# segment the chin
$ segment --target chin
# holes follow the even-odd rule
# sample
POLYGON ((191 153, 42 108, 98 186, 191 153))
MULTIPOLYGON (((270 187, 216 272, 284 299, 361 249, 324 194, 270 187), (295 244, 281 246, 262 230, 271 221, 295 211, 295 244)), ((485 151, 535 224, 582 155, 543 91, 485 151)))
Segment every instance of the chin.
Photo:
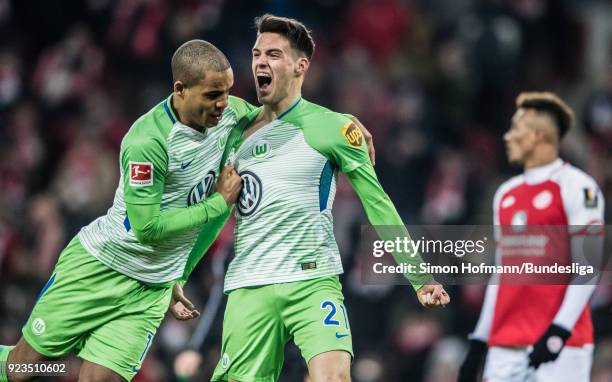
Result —
POLYGON ((508 162, 511 164, 515 165, 519 165, 519 166, 523 164, 523 162, 522 158, 515 156, 510 156, 509 154, 508 158, 508 162))
POLYGON ((259 103, 269 103, 271 99, 272 98, 270 93, 263 95, 265 94, 258 93, 257 95, 259 103))

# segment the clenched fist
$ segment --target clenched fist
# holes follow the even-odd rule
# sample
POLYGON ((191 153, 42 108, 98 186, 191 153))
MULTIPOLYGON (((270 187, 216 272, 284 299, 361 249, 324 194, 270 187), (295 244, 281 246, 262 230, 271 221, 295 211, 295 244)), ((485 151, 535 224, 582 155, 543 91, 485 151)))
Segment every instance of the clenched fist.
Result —
POLYGON ((417 296, 420 303, 425 307, 443 307, 447 305, 450 301, 450 297, 444 289, 443 286, 437 283, 433 283, 431 284, 427 284, 421 287, 417 292, 417 296))
POLYGON ((228 207, 235 203, 242 189, 242 180, 235 170, 233 166, 227 164, 223 169, 219 177, 218 182, 216 187, 216 191, 220 193, 223 197, 227 203, 228 207))

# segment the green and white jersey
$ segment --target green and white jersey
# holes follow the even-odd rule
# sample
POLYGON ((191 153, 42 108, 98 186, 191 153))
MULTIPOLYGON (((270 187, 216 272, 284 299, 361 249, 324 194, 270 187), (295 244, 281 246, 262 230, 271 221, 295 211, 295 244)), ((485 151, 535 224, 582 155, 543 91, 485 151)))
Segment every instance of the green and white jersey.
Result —
POLYGON ((115 195, 113 204, 106 214, 82 229, 78 235, 80 241, 86 250, 109 267, 132 278, 151 284, 167 283, 182 276, 189 253, 202 227, 190 229, 168 239, 151 244, 143 244, 138 241, 126 213, 126 202, 130 204, 147 205, 157 204, 161 212, 188 207, 203 200, 212 194, 228 135, 239 119, 253 107, 241 99, 231 97, 218 125, 203 132, 197 131, 179 122, 172 109, 170 96, 138 119, 132 126, 122 141, 120 156, 120 180, 115 195))
MULTIPOLYGON (((366 146, 360 130, 345 116, 300 98, 292 107, 272 122, 262 127, 242 142, 237 138, 228 156, 228 160, 233 163, 243 180, 243 189, 236 207, 235 256, 228 269, 225 281, 225 291, 243 287, 304 280, 339 274, 343 272, 339 251, 333 233, 333 222, 331 210, 335 195, 338 170, 348 173, 367 164, 371 167, 366 146)), ((237 130, 239 134, 252 123, 259 112, 255 110, 239 123, 237 130)))

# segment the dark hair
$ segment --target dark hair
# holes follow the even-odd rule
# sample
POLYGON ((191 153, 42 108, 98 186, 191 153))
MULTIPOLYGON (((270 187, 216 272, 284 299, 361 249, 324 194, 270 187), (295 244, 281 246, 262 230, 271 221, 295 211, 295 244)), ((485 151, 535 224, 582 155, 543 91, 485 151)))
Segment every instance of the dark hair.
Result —
POLYGON ((280 34, 288 39, 292 48, 293 48, 304 54, 311 61, 315 48, 315 44, 310 32, 303 23, 291 18, 281 17, 270 14, 265 14, 262 16, 255 18, 255 26, 257 29, 258 34, 268 32, 280 34))
POLYGON ((180 81, 187 87, 197 84, 203 77, 204 71, 211 70, 217 72, 226 70, 231 67, 229 62, 225 55, 217 48, 212 44, 203 40, 190 40, 179 47, 173 55, 171 63, 173 82, 180 81))
POLYGON ((559 97, 555 94, 550 92, 524 92, 519 94, 516 100, 516 104, 517 108, 533 109, 538 112, 548 114, 554 121, 558 129, 559 134, 559 138, 563 138, 569 129, 573 126, 575 118, 573 110, 559 97))

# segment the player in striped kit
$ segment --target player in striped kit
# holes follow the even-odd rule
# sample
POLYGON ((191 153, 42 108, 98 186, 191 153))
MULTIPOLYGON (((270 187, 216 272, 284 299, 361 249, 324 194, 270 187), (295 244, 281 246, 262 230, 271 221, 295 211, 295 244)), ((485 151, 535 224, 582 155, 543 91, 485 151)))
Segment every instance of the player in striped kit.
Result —
MULTIPOLYGON (((349 381, 352 352, 351 333, 338 275, 343 271, 333 232, 332 209, 338 172, 343 172, 357 193, 372 224, 400 227, 397 231, 407 236, 401 219, 376 178, 361 131, 348 117, 307 101, 301 97, 301 88, 315 46, 308 30, 296 20, 266 15, 257 19, 258 38, 253 49, 252 69, 255 79, 258 99, 263 105, 240 121, 228 140, 228 158, 243 178, 243 190, 237 204, 235 238, 235 256, 226 274, 225 288, 228 298, 223 327, 222 355, 212 379, 216 381, 276 381, 281 371, 285 344, 292 338, 307 362, 311 381, 349 381)), ((449 303, 449 297, 439 284, 430 283, 429 274, 410 277, 420 302, 428 306, 439 306, 449 303)), ((420 262, 419 256, 404 261, 420 262)))
MULTIPOLYGON (((241 188, 241 179, 230 165, 222 170, 218 184, 214 188, 228 134, 240 118, 252 109, 252 105, 228 95, 233 83, 233 73, 226 56, 211 44, 201 40, 193 40, 182 45, 172 57, 173 93, 137 120, 123 139, 120 155, 120 180, 112 206, 106 214, 82 229, 61 254, 53 274, 41 293, 27 323, 23 328, 23 336, 15 347, 0 347, 0 365, 29 362, 57 358, 74 351, 84 361, 78 378, 82 381, 129 381, 136 374, 171 301, 173 285, 183 274, 188 257, 203 224, 215 219, 225 219, 241 188)), ((177 318, 184 319, 197 315, 186 300, 174 301, 171 309, 177 318)), ((10 374, 10 381, 28 380, 28 375, 10 374)), ((6 368, 0 369, 0 381, 7 381, 6 368)))
MULTIPOLYGON (((596 183, 590 176, 559 158, 559 142, 573 124, 573 112, 560 98, 551 93, 521 93, 517 99, 517 110, 512 120, 512 127, 504 136, 509 161, 524 166, 524 172, 501 185, 494 197, 494 224, 500 228, 503 235, 519 226, 526 226, 527 232, 547 232, 536 227, 546 226, 553 237, 545 246, 543 256, 527 256, 511 255, 512 247, 497 247, 502 262, 533 261, 549 264, 554 262, 567 263, 583 258, 583 239, 590 237, 585 227, 603 224, 604 199, 596 183)), ((507 381, 589 381, 593 347, 593 332, 588 301, 596 285, 563 285, 559 282, 549 283, 554 285, 537 285, 526 283, 511 285, 502 281, 499 285, 489 285, 478 323, 470 338, 470 349, 459 373, 459 382, 476 381, 482 362, 486 359, 483 379, 490 382, 507 381)), ((585 254, 597 260, 600 247, 597 240, 593 253, 585 254)))

